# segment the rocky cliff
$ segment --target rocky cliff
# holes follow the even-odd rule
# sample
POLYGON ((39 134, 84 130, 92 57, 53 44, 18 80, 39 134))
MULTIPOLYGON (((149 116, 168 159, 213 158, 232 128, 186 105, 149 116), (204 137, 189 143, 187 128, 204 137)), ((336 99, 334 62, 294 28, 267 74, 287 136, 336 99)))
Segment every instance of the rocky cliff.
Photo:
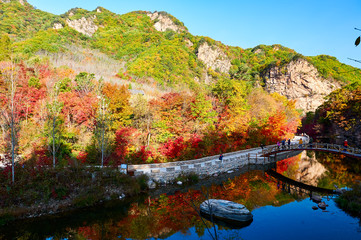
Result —
POLYGON ((154 12, 155 13, 150 13, 146 14, 152 19, 150 20, 154 21, 154 26, 157 31, 165 32, 165 31, 169 30, 177 32, 181 32, 186 30, 186 28, 179 22, 174 19, 173 19, 167 14, 166 13, 154 12))
POLYGON ((220 49, 216 46, 211 46, 206 42, 203 43, 203 44, 199 46, 197 55, 198 59, 204 62, 207 67, 208 68, 212 68, 213 70, 217 70, 223 73, 228 73, 231 66, 231 63, 229 59, 225 53, 220 49))
MULTIPOLYGON (((98 26, 94 23, 96 16, 95 16, 87 18, 83 17, 79 19, 72 20, 68 19, 66 19, 66 24, 67 22, 68 26, 74 29, 79 32, 84 34, 90 37, 98 30, 98 26)), ((54 24, 54 28, 56 27, 54 24)))
POLYGON ((22 5, 23 5, 28 2, 25 0, 0 0, 0 2, 4 3, 8 3, 12 1, 17 1, 22 5))
POLYGON ((294 60, 284 66, 276 66, 266 69, 263 74, 263 78, 266 90, 271 93, 276 92, 288 98, 289 99, 296 100, 296 107, 301 109, 305 112, 313 111, 325 101, 324 98, 333 91, 341 87, 340 84, 332 79, 325 79, 320 76, 316 68, 304 59, 300 58, 295 60, 294 60))

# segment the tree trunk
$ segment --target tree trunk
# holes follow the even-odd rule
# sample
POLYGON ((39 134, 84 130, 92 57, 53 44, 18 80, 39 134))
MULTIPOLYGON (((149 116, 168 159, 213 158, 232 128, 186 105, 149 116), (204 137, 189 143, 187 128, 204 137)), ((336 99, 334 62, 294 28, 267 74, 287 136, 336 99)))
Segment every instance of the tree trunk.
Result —
POLYGON ((101 145, 102 143, 101 148, 101 166, 103 169, 104 159, 104 140, 105 128, 104 121, 103 119, 102 128, 102 137, 101 141, 102 141, 101 145))
POLYGON ((15 108, 15 90, 16 92, 15 80, 12 72, 11 77, 11 113, 10 120, 11 140, 11 146, 12 166, 12 183, 16 182, 15 181, 15 152, 16 142, 15 123, 15 108))
POLYGON ((52 153, 53 155, 53 168, 55 168, 56 159, 55 158, 56 151, 55 146, 55 139, 56 123, 56 118, 57 117, 53 116, 53 127, 52 131, 53 149, 52 153))

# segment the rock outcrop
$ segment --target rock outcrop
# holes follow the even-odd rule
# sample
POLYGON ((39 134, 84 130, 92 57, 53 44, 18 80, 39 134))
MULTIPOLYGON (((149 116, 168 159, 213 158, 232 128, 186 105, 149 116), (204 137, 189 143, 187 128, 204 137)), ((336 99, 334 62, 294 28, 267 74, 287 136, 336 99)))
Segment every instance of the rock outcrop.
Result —
POLYGON ((186 28, 185 27, 175 23, 166 13, 153 12, 155 13, 150 13, 146 14, 151 18, 151 20, 155 22, 154 25, 155 29, 158 31, 164 32, 168 30, 171 30, 177 32, 181 32, 186 30, 186 28))
POLYGON ((253 220, 253 216, 252 214, 244 205, 233 202, 227 200, 215 199, 208 199, 203 202, 200 206, 200 212, 204 214, 212 216, 217 219, 225 221, 246 222, 251 221, 253 220))
POLYGON ((62 29, 63 27, 64 26, 60 23, 54 23, 53 28, 54 29, 62 29))
POLYGON ((324 97, 331 93, 333 91, 341 87, 338 82, 326 79, 320 77, 316 68, 304 59, 300 58, 292 61, 286 65, 281 67, 276 66, 268 69, 263 73, 263 76, 265 84, 265 88, 268 92, 272 93, 276 92, 292 100, 296 100, 296 107, 302 109, 306 112, 313 111, 324 102, 324 97))
POLYGON ((23 5, 28 2, 25 0, 0 0, 0 4, 1 2, 4 3, 10 3, 12 1, 17 1, 22 5, 23 5))
MULTIPOLYGON (((96 16, 95 16, 87 18, 83 17, 79 19, 74 20, 66 19, 66 23, 69 24, 67 25, 77 31, 90 37, 98 30, 98 26, 94 23, 94 21, 96 18, 96 16)), ((69 14, 69 15, 70 16, 72 13, 69 14)))
POLYGON ((224 73, 228 73, 231 66, 231 63, 227 55, 216 46, 211 46, 206 42, 203 43, 203 44, 199 46, 197 55, 199 60, 203 61, 207 67, 208 68, 212 68, 213 70, 217 70, 220 72, 224 73))

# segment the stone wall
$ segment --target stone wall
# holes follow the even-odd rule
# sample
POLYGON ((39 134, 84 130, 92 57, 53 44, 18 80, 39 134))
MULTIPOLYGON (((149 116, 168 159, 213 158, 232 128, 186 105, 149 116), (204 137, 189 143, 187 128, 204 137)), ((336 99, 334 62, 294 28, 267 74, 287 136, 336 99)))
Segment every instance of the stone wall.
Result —
POLYGON ((143 174, 147 174, 152 180, 158 181, 161 179, 168 181, 174 179, 178 176, 184 174, 195 173, 200 176, 209 176, 221 173, 240 168, 249 164, 262 164, 267 163, 267 158, 261 157, 262 152, 261 148, 254 148, 256 149, 244 150, 236 152, 228 153, 223 154, 223 159, 221 162, 219 159, 219 155, 202 158, 200 159, 176 162, 160 163, 152 164, 130 165, 128 167, 128 171, 134 171, 134 175, 137 176, 143 174))

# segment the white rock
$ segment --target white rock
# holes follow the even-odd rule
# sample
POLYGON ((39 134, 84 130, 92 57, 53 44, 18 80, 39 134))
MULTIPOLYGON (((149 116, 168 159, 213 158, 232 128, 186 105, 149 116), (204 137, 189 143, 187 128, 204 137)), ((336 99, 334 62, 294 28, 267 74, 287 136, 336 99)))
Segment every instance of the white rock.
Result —
POLYGON ((224 73, 228 73, 231 66, 231 63, 229 59, 225 53, 220 49, 216 46, 209 46, 207 42, 198 47, 198 51, 197 58, 204 62, 207 67, 207 68, 211 68, 214 70, 218 69, 219 71, 224 73))
POLYGON ((314 66, 304 59, 300 58, 300 59, 295 60, 282 67, 276 66, 268 69, 265 75, 265 87, 268 92, 272 93, 276 92, 292 100, 296 100, 296 108, 300 108, 304 110, 304 112, 313 111, 325 101, 324 97, 341 86, 338 82, 322 78, 314 66))
POLYGON ((322 196, 321 196, 316 193, 312 193, 311 198, 310 196, 311 200, 313 200, 315 202, 321 202, 322 200, 322 196))
POLYGON ((205 214, 215 216, 213 217, 221 220, 236 221, 240 222, 249 221, 250 221, 254 218, 252 214, 244 205, 233 202, 227 200, 215 199, 210 199, 205 201, 200 205, 200 211, 205 214))
POLYGON ((169 30, 177 32, 180 32, 186 30, 183 26, 178 25, 175 23, 173 21, 167 14, 157 13, 159 12, 155 12, 153 13, 149 13, 147 14, 153 21, 156 20, 154 26, 157 31, 164 32, 169 30))
POLYGON ((159 177, 158 182, 161 186, 165 186, 167 183, 167 182, 164 178, 160 178, 159 177))
POLYGON ((151 180, 148 180, 147 184, 149 189, 153 189, 156 188, 156 184, 153 180, 149 179, 151 180))
POLYGON ((319 204, 318 202, 318 207, 321 209, 325 210, 328 205, 324 202, 320 202, 319 204))
POLYGON ((58 30, 56 29, 62 29, 63 27, 64 26, 60 23, 54 23, 53 28, 54 29, 58 30))
POLYGON ((86 19, 85 17, 75 20, 66 19, 66 23, 69 24, 67 25, 77 31, 90 37, 98 30, 98 26, 94 23, 94 21, 96 18, 96 16, 94 16, 86 19))

